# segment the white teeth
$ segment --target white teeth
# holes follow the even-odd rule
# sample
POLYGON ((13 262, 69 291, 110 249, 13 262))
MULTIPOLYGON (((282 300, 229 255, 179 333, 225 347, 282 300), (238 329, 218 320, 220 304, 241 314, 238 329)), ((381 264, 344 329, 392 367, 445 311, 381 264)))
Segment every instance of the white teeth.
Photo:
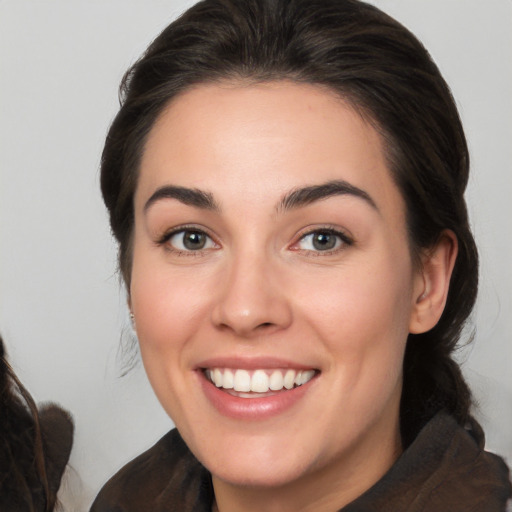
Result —
POLYGON ((214 383, 217 387, 222 387, 223 385, 223 377, 222 373, 220 369, 216 368, 215 370, 214 368, 212 379, 214 383))
POLYGON ((315 371, 313 370, 307 370, 302 372, 302 384, 304 384, 308 382, 314 377, 315 373, 315 371))
POLYGON ((295 384, 298 386, 302 385, 308 382, 314 375, 314 370, 309 370, 305 371, 299 371, 295 379, 295 384))
POLYGON ((292 389, 294 386, 294 384, 296 373, 294 370, 288 370, 285 375, 284 378, 284 387, 287 389, 292 389))
POLYGON ((261 370, 256 370, 253 375, 251 381, 251 391, 261 393, 265 393, 269 391, 269 378, 265 371, 261 370))
POLYGON ((251 377, 249 373, 245 370, 240 370, 236 370, 234 377, 234 385, 233 387, 235 391, 242 392, 246 392, 251 391, 251 377))
POLYGON ((308 381, 307 377, 306 372, 301 371, 299 372, 298 372, 295 378, 295 384, 298 386, 302 385, 308 381))
POLYGON ((269 389, 274 391, 278 391, 282 389, 284 386, 284 379, 281 371, 277 370, 273 371, 270 377, 269 385, 269 389))
POLYGON ((284 388, 290 390, 296 386, 300 386, 310 381, 315 376, 315 370, 295 370, 291 369, 285 370, 270 370, 258 369, 252 372, 242 369, 235 370, 219 368, 205 370, 206 375, 218 388, 233 389, 237 392, 245 394, 250 393, 256 394, 267 393, 270 391, 280 391, 284 388))
POLYGON ((223 383, 222 387, 225 389, 233 389, 234 387, 234 375, 232 371, 228 369, 224 370, 223 383))

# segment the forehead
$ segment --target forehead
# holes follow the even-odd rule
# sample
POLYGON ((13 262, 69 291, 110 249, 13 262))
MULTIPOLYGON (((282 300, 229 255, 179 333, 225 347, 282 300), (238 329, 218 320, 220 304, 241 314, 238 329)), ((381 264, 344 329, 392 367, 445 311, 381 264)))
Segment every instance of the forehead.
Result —
POLYGON ((200 85, 176 97, 163 112, 150 132, 142 159, 137 196, 146 198, 158 187, 168 183, 179 186, 204 188, 231 199, 237 196, 243 197, 246 207, 251 200, 257 203, 287 192, 294 187, 341 179, 367 191, 378 204, 401 204, 401 197, 391 177, 380 137, 376 130, 352 107, 333 93, 319 86, 281 82, 244 85, 230 83, 200 85))

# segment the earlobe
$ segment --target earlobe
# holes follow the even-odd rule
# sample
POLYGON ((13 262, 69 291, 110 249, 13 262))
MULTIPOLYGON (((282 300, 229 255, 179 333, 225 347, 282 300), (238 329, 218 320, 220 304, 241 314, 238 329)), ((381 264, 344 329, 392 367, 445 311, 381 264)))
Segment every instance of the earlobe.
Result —
POLYGON ((457 238, 451 230, 443 230, 435 246, 426 250, 422 256, 422 264, 419 270, 413 297, 415 301, 412 308, 409 329, 409 333, 416 334, 425 332, 433 328, 439 320, 443 312, 447 299, 450 281, 457 255, 458 249, 457 238))
POLYGON ((128 295, 127 298, 127 304, 129 315, 130 320, 132 327, 135 332, 136 329, 135 316, 133 312, 131 299, 131 295, 128 295))

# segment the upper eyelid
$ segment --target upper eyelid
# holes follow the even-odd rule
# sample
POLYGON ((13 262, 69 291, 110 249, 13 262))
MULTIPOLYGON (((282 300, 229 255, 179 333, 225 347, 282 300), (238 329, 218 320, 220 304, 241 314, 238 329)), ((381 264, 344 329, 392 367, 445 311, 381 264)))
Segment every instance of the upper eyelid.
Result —
POLYGON ((210 238, 217 244, 219 243, 216 237, 206 228, 202 226, 191 224, 187 225, 180 225, 169 229, 164 231, 157 239, 157 244, 164 243, 167 241, 173 236, 181 232, 191 231, 195 231, 203 233, 210 238))
POLYGON ((168 253, 177 256, 196 256, 194 257, 206 256, 211 251, 221 248, 221 246, 213 236, 211 236, 205 228, 200 228, 194 225, 186 225, 184 226, 179 226, 166 230, 154 243, 159 248, 163 248, 168 253), (169 242, 173 237, 181 233, 186 233, 187 231, 196 232, 200 232, 209 238, 214 247, 204 247, 196 250, 182 249, 173 246, 173 244, 169 242))
POLYGON ((317 257, 326 256, 337 254, 350 247, 354 246, 355 242, 353 237, 340 228, 329 227, 316 227, 301 233, 288 248, 294 252, 300 252, 306 255, 314 256, 317 257), (329 232, 341 239, 341 244, 339 247, 322 251, 319 250, 303 249, 298 246, 304 238, 319 232, 329 232))
POLYGON ((320 232, 329 232, 335 235, 340 236, 343 240, 347 242, 354 243, 354 238, 348 230, 335 226, 324 225, 326 226, 312 226, 304 229, 300 231, 296 237, 296 242, 293 244, 297 243, 305 237, 312 234, 320 232))
MULTIPOLYGON (((351 233, 347 230, 338 226, 328 225, 317 225, 303 228, 294 236, 293 241, 289 245, 290 248, 297 245, 302 239, 309 235, 320 232, 329 232, 340 237, 343 243, 347 245, 353 245, 355 242, 354 238, 351 233)), ((195 224, 185 224, 176 226, 167 230, 156 239, 156 244, 159 245, 165 244, 173 236, 181 232, 188 231, 195 231, 202 232, 212 240, 214 244, 220 247, 222 245, 219 240, 220 239, 207 228, 203 226, 195 224)))

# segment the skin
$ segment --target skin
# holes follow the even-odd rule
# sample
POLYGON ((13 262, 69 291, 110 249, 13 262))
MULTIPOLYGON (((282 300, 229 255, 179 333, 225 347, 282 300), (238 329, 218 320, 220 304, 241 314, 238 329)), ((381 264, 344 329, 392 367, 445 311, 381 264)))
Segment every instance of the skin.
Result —
POLYGON ((423 253, 421 269, 413 265, 406 230, 404 201, 390 175, 379 134, 347 104, 319 87, 279 82, 260 85, 223 84, 199 86, 178 96, 162 114, 149 135, 142 161, 135 199, 135 234, 130 299, 145 368, 158 398, 194 454, 211 471, 218 511, 334 511, 356 498, 384 474, 400 454, 399 415, 404 349, 409 332, 422 332, 433 327, 442 313, 456 250, 456 239, 446 231, 437 246, 423 253), (198 362, 215 357, 233 357, 245 360, 257 357, 281 358, 319 371, 301 398, 284 412, 261 419, 234 419, 221 414, 206 397, 199 381, 198 362), (293 208, 283 208, 282 199, 298 188, 324 184, 340 179, 368 195, 366 199, 353 193, 335 194, 293 208), (173 197, 160 197, 146 205, 157 190, 169 185, 203 190, 215 204, 215 209, 190 205, 173 197), (183 226, 202 230, 209 236, 204 250, 183 250, 181 232, 163 242, 164 234, 183 226), (335 249, 325 252, 312 246, 310 232, 323 229, 339 230, 349 242, 335 236, 335 249))

